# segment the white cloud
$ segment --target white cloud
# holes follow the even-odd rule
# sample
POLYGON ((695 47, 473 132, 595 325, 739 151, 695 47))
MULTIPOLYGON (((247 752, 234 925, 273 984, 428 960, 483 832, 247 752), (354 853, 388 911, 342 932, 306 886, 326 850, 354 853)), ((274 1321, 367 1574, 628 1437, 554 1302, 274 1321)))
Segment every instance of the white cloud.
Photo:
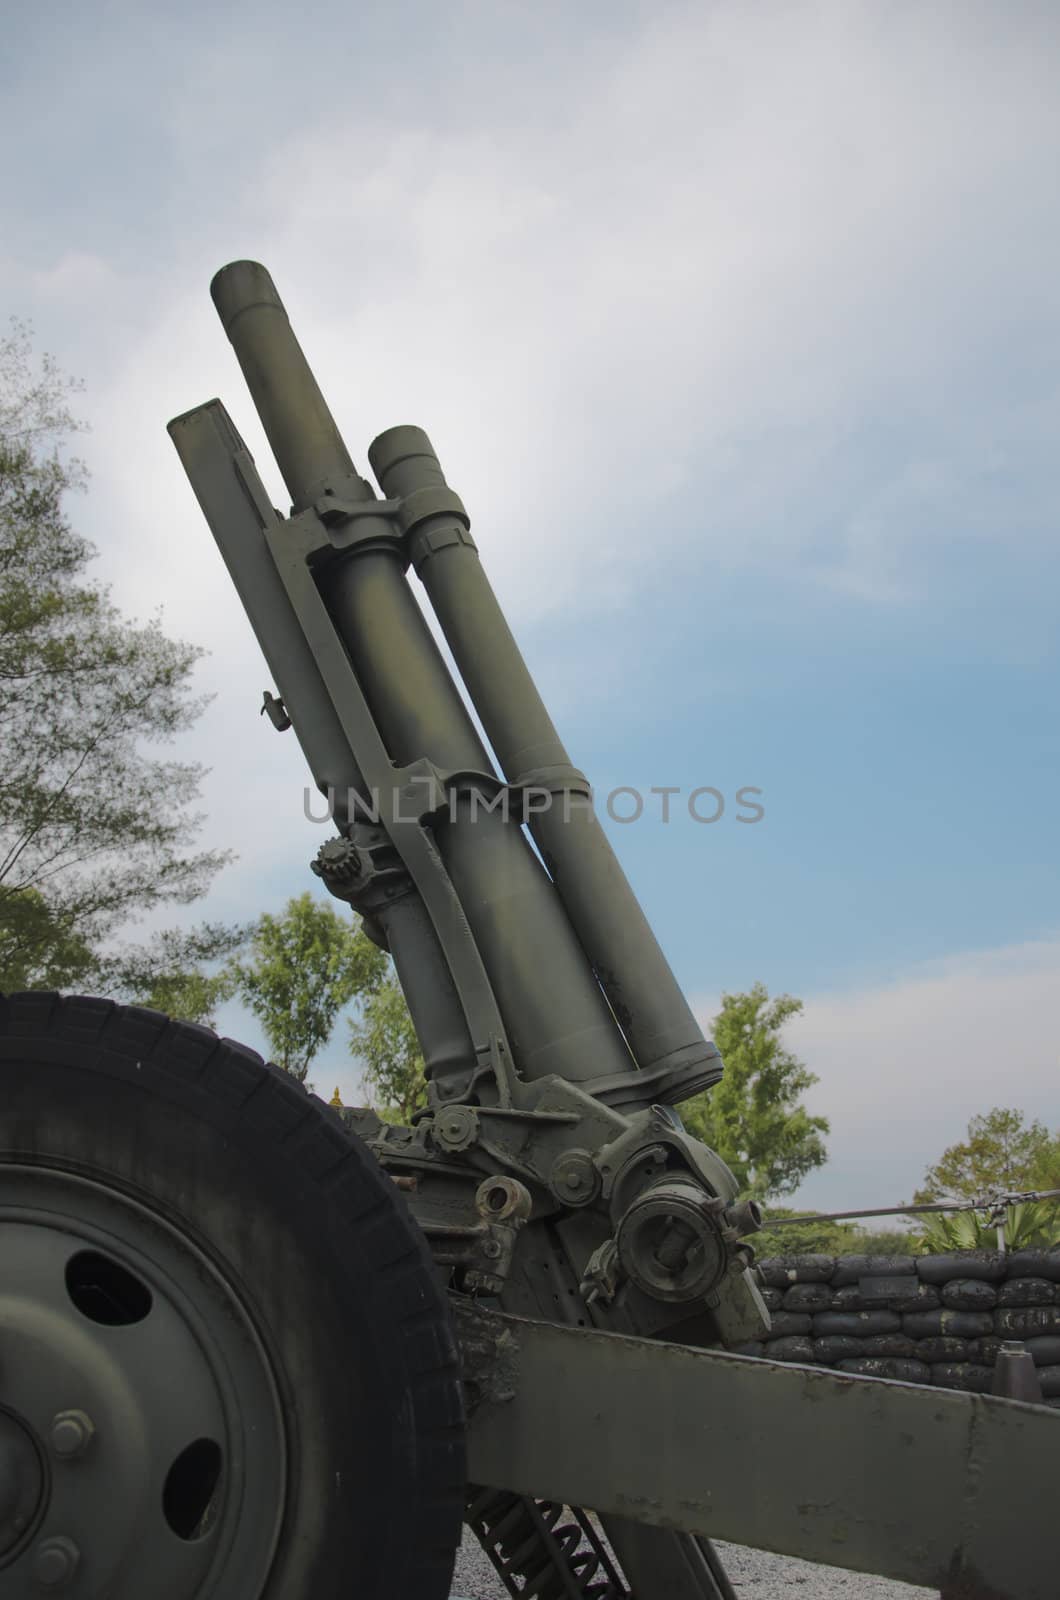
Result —
MULTIPOLYGON (((839 994, 807 995, 803 1014, 790 1023, 785 1036, 789 1045, 821 1079, 805 1100, 810 1109, 831 1119, 828 1166, 806 1180, 793 1203, 801 1208, 856 1209, 909 1202, 928 1166, 951 1144, 963 1137, 971 1117, 998 1105, 1015 1107, 1055 1129, 1060 1127, 1060 1040, 1055 1023, 1060 984, 1060 938, 1043 940, 995 950, 957 955, 945 961, 922 964, 891 981, 839 994)), ((702 1002, 695 1008, 706 1023, 717 1011, 717 1003, 702 1002)))
MULTIPOLYGON (((260 167, 150 281, 130 282, 122 369, 99 406, 115 448, 105 464, 122 522, 141 495, 145 467, 162 484, 160 429, 168 413, 220 387, 242 426, 250 411, 205 295, 208 271, 228 256, 255 253, 270 265, 359 462, 373 433, 399 420, 423 422, 474 513, 491 571, 518 614, 624 603, 663 559, 687 573, 703 560, 801 572, 874 601, 907 598, 924 582, 923 553, 941 528, 960 539, 1030 537, 976 517, 984 457, 1015 471, 1060 424, 1055 387, 1034 399, 984 389, 992 351, 1021 361, 1058 317, 1060 234, 1046 204, 1060 152, 1060 103, 1053 91, 1057 30, 1045 11, 1022 24, 952 4, 914 12, 850 5, 659 8, 618 41, 481 68, 480 90, 455 113, 420 95, 334 97, 268 123, 260 167), (853 441, 861 428, 905 438, 865 460, 853 441)), ((207 567, 182 538, 180 570, 162 550, 177 524, 164 517, 152 532, 170 593, 201 592, 207 567)), ((216 201, 218 151, 201 129, 183 143, 216 201)), ((172 96, 163 111, 181 138, 172 96)), ((459 21, 448 48, 461 56, 459 21)))
POLYGON ((117 276, 111 264, 99 255, 80 250, 75 250, 62 254, 58 259, 36 274, 36 285, 42 300, 68 303, 74 306, 83 306, 87 299, 97 302, 113 294, 117 283, 117 276))

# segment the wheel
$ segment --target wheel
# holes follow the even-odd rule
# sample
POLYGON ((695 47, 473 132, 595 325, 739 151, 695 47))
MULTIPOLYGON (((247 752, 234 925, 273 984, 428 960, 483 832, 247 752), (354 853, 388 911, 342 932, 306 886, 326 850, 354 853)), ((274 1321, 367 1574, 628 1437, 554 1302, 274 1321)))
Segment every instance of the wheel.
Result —
POLYGON ((0 1591, 7 1600, 53 1593, 75 1600, 406 1600, 443 1600, 448 1591, 465 1495, 459 1371, 445 1301, 424 1242, 398 1191, 334 1112, 249 1050, 153 1012, 92 1000, 23 993, 0 1001, 0 1591))

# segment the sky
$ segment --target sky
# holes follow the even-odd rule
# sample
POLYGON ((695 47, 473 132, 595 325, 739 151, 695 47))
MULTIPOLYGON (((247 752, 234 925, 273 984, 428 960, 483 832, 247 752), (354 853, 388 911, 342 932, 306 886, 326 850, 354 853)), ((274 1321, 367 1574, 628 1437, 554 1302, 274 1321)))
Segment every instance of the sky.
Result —
MULTIPOLYGON (((204 763, 202 842, 239 852, 193 915, 247 920, 302 891, 323 830, 303 818, 304 772, 296 745, 257 716, 268 674, 164 430, 169 418, 219 394, 248 442, 277 504, 284 494, 207 288, 220 265, 245 256, 267 264, 359 466, 374 435, 401 421, 425 426, 467 507, 485 564, 572 756, 605 796, 632 787, 647 797, 642 816, 606 826, 681 982, 708 1025, 723 995, 760 982, 805 1002, 786 1039, 819 1077, 807 1103, 830 1120, 829 1160, 794 1197, 797 1205, 840 1210, 901 1203, 972 1116, 1000 1103, 1060 1126, 1058 819, 1060 812, 1060 212, 1060 10, 1032 0, 633 3, 275 4, 75 7, 43 0, 9 25, 0 73, 0 308, 34 323, 36 344, 82 380, 90 493, 72 508, 120 607, 204 648, 196 686, 214 698, 179 754, 204 763), (687 796, 710 786, 726 800, 716 823, 692 819, 687 796), (737 790, 760 790, 761 821, 741 823, 737 790), (657 786, 680 789, 663 821, 657 786)), ((311 1072, 319 1091, 360 1098, 342 1028, 311 1072)), ((253 1020, 233 1004, 220 1017, 226 1033, 261 1047, 253 1020)))

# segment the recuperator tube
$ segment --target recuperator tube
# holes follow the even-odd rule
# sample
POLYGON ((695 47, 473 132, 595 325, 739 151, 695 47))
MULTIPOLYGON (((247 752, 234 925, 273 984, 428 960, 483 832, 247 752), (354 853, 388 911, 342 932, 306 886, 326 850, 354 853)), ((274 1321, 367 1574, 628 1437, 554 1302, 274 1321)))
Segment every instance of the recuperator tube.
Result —
POLYGON ((549 803, 529 813, 529 825, 574 926, 641 1068, 657 1079, 660 1098, 668 1098, 665 1087, 685 1098, 720 1077, 720 1058, 697 1024, 588 799, 579 792, 585 780, 574 770, 503 615, 461 514, 435 509, 446 480, 425 432, 409 425, 386 431, 369 448, 369 461, 386 496, 405 499, 410 553, 503 771, 510 783, 536 789, 549 803))

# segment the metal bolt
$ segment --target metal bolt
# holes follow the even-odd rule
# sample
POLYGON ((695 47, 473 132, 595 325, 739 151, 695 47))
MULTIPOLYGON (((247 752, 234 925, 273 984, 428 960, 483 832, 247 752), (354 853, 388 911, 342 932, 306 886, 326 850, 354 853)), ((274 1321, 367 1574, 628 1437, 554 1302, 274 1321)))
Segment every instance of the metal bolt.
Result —
POLYGON ((95 1431, 91 1419, 82 1410, 74 1409, 59 1413, 54 1417, 50 1430, 50 1440, 53 1451, 60 1459, 71 1460, 82 1455, 87 1450, 95 1431))
POLYGON ((32 1564, 32 1575, 36 1585, 55 1590, 66 1585, 74 1576, 80 1560, 80 1553, 75 1543, 64 1535, 48 1539, 40 1544, 34 1553, 32 1564))

